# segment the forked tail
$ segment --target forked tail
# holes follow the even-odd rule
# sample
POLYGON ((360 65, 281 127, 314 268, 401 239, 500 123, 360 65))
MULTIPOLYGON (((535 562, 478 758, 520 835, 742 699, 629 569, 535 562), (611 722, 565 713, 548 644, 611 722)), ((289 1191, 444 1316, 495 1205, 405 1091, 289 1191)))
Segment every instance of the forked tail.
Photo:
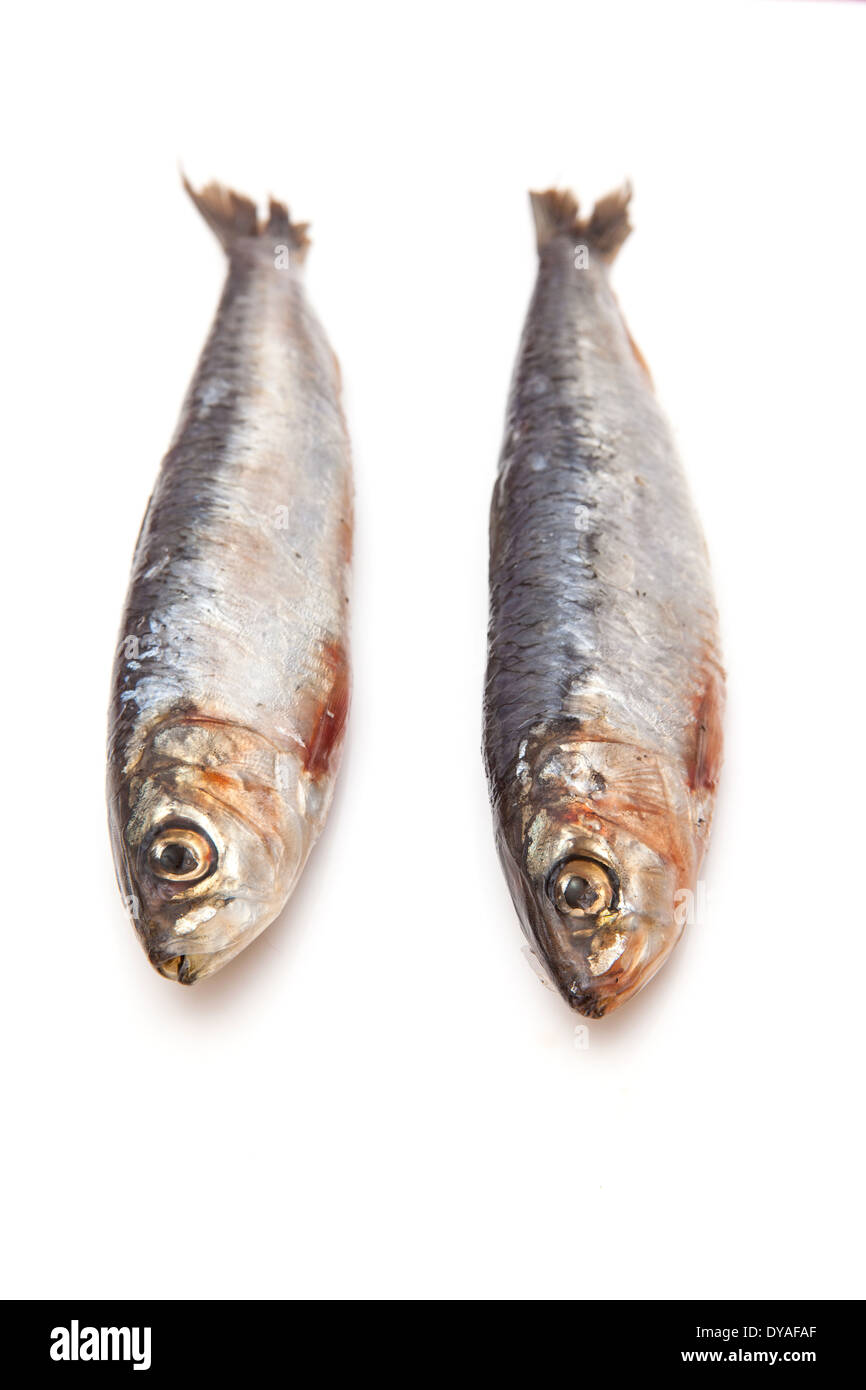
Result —
POLYGON ((589 218, 580 220, 578 201, 570 191, 552 189, 542 192, 530 192, 530 198, 534 215, 539 253, 551 240, 560 235, 585 242, 610 263, 631 231, 628 208, 632 193, 630 185, 626 184, 623 188, 612 192, 597 202, 589 218))
POLYGON ((267 236, 288 244, 294 251, 299 261, 303 261, 310 242, 307 223, 293 223, 285 204, 270 198, 267 219, 260 219, 256 204, 251 200, 217 183, 211 183, 198 193, 193 189, 186 177, 182 176, 186 191, 227 252, 241 239, 267 236))

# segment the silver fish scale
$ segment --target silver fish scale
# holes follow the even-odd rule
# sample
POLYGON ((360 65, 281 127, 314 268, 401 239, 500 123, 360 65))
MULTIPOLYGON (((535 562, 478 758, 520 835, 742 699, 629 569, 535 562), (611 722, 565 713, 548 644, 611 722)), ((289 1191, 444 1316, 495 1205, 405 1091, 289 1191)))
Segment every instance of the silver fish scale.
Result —
POLYGON ((307 238, 277 203, 262 227, 253 204, 217 186, 191 196, 228 251, 229 271, 223 295, 140 531, 121 630, 109 723, 109 817, 118 878, 143 944, 159 972, 187 984, 219 969, 273 920, 291 892, 327 816, 339 762, 349 698, 348 615, 352 527, 351 465, 336 360, 303 292, 300 269, 307 238))
POLYGON ((346 623, 346 584, 340 561, 340 528, 347 523, 347 449, 333 356, 304 302, 296 274, 274 270, 272 248, 254 243, 235 255, 215 326, 191 387, 174 442, 167 455, 137 545, 122 636, 153 637, 146 661, 121 663, 119 699, 146 719, 171 704, 180 688, 197 698, 218 696, 225 716, 244 722, 253 707, 272 731, 297 724, 294 685, 313 686, 320 677, 316 653, 321 642, 342 640, 346 623))
POLYGON ((574 269, 572 243, 562 237, 546 248, 521 344, 508 407, 506 436, 491 511, 489 663, 486 690, 488 760, 497 788, 508 786, 523 733, 541 720, 597 714, 600 703, 620 711, 639 735, 654 744, 694 722, 688 701, 714 633, 714 613, 704 546, 667 425, 642 367, 637 362, 600 258, 591 258, 589 268, 574 269))
POLYGON ((602 199, 587 222, 580 222, 571 194, 533 194, 541 262, 511 385, 505 440, 491 506, 488 662, 484 701, 484 752, 500 858, 524 932, 554 983, 572 1007, 598 1018, 642 988, 660 966, 683 930, 682 903, 692 894, 708 835, 721 750, 723 683, 706 550, 670 433, 608 283, 608 264, 628 230, 626 194, 602 199))

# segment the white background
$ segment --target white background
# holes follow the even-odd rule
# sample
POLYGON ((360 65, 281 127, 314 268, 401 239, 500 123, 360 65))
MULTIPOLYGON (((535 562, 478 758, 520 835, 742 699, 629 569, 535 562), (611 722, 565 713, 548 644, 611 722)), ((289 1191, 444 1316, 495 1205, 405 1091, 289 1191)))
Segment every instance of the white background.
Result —
POLYGON ((863 700, 864 20, 859 6, 533 4, 224 4, 19 8, 4 47, 4 594, 4 810, 2 1042, 2 1293, 23 1296, 862 1296, 863 700), (730 684, 726 768, 700 918, 650 989, 575 1043, 576 1016, 533 976, 494 850, 479 748, 486 611, 486 523, 509 376, 536 264, 526 189, 562 182, 590 200, 631 176, 635 232, 614 270, 614 284, 678 436, 713 554, 730 684), (104 730, 112 654, 137 527, 222 284, 221 251, 179 188, 178 161, 196 183, 214 176, 260 198, 272 191, 313 224, 308 289, 342 361, 356 461, 355 695, 347 753, 332 818, 288 911, 250 950, 215 980, 184 991, 151 971, 125 917, 113 877, 103 806, 104 730))

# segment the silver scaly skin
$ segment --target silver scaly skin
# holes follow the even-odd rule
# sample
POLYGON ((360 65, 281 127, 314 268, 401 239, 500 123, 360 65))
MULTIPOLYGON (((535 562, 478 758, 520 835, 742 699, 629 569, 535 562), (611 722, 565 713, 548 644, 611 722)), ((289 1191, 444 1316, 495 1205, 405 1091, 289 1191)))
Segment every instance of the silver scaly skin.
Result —
POLYGON ((491 510, 489 658, 485 692, 484 749, 499 853, 523 929, 551 979, 569 1004, 588 1017, 600 1017, 630 997, 655 974, 680 936, 708 837, 721 754, 724 682, 706 549, 667 424, 608 283, 608 267, 629 230, 627 191, 604 198, 585 222, 569 193, 533 194, 539 253, 538 279, 525 326, 511 389, 506 434, 491 510))
POLYGON ((187 190, 227 251, 229 271, 222 299, 147 510, 138 540, 115 664, 108 743, 108 811, 118 882, 147 955, 161 974, 187 985, 219 970, 276 918, 292 891, 329 810, 349 705, 348 614, 352 527, 351 463, 336 360, 303 292, 301 272, 308 237, 274 201, 263 224, 251 202, 213 184, 200 194, 187 190))

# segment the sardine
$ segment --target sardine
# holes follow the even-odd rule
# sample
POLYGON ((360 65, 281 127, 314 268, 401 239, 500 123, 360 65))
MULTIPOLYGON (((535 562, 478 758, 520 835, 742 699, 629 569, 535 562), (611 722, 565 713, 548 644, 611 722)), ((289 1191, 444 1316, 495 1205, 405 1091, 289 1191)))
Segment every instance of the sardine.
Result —
POLYGON ((505 438, 492 500, 490 535, 490 610, 483 747, 498 849, 512 897, 532 950, 567 1003, 586 1016, 601 1017, 635 994, 659 969, 680 936, 696 894, 698 870, 707 844, 721 759, 724 681, 707 552, 669 429, 608 282, 608 268, 629 232, 628 189, 602 199, 584 221, 570 192, 532 194, 540 266, 511 386, 505 438))
POLYGON ((352 477, 337 361, 304 294, 301 270, 308 243, 306 225, 291 222, 286 207, 271 200, 268 218, 260 220, 254 203, 215 184, 199 193, 186 189, 227 252, 229 276, 139 534, 115 664, 108 740, 108 809, 119 886, 150 961, 162 975, 188 985, 217 971, 265 929, 285 906, 325 821, 332 798, 349 706, 348 610, 352 533, 352 477))

